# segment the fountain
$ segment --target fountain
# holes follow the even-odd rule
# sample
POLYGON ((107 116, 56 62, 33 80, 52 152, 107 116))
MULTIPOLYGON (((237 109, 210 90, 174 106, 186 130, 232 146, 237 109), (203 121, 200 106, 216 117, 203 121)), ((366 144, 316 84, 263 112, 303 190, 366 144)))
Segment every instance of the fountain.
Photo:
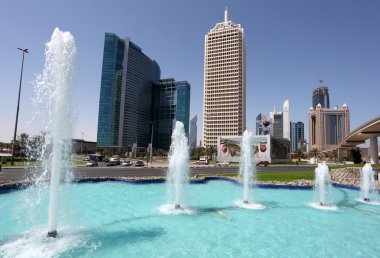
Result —
POLYGON ((330 175, 328 167, 325 161, 321 162, 323 163, 318 163, 318 165, 316 169, 315 170, 315 185, 314 187, 316 196, 316 200, 315 202, 310 204, 312 207, 320 209, 332 210, 336 210, 337 208, 333 205, 332 190, 332 186, 330 180, 330 175))
POLYGON ((242 154, 240 164, 239 171, 240 181, 243 185, 243 200, 236 201, 236 205, 243 208, 254 209, 262 209, 265 207, 258 203, 254 202, 251 191, 252 191, 252 185, 256 179, 255 162, 254 158, 253 143, 253 133, 246 130, 243 134, 243 137, 241 145, 242 154))
POLYGON ((41 114, 46 117, 47 122, 44 129, 45 135, 45 145, 43 149, 45 153, 39 156, 46 159, 43 161, 44 167, 43 175, 50 175, 50 196, 48 216, 48 237, 57 237, 58 196, 59 186, 61 178, 71 175, 72 122, 72 89, 73 81, 76 71, 75 58, 76 60, 76 52, 75 41, 70 32, 63 32, 56 28, 52 34, 51 41, 46 44, 45 55, 45 64, 43 72, 37 79, 35 86, 36 96, 36 102, 39 106, 38 111, 45 110, 47 114, 41 114))
POLYGON ((187 209, 184 209, 185 201, 185 190, 187 183, 188 179, 189 171, 188 163, 189 159, 188 142, 184 130, 184 126, 182 122, 177 121, 174 129, 172 135, 172 140, 169 153, 169 164, 167 176, 168 191, 169 205, 164 205, 161 209, 163 213, 178 213, 178 211, 188 211, 187 209), (173 208, 177 211, 173 211, 173 208))
POLYGON ((376 199, 375 184, 374 172, 370 163, 366 163, 362 169, 361 170, 361 182, 360 186, 361 192, 361 199, 365 202, 371 202, 375 200, 376 199))

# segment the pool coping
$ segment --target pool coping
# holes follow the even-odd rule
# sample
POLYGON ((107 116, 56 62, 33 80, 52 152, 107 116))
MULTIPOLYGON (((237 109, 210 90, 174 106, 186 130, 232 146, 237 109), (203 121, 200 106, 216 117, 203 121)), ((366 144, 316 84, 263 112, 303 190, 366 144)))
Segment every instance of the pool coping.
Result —
MULTIPOLYGON (((111 182, 122 182, 134 184, 141 184, 164 183, 166 182, 166 177, 159 176, 137 177, 108 177, 105 176, 101 177, 84 177, 76 178, 71 182, 76 183, 86 183, 111 182)), ((275 181, 260 181, 256 183, 253 187, 259 188, 278 189, 285 189, 312 190, 314 187, 313 181, 309 180, 300 180, 298 181, 283 182, 275 181)), ((219 176, 197 176, 195 177, 191 177, 189 181, 190 184, 204 184, 210 181, 218 180, 231 182, 235 184, 241 185, 241 183, 237 177, 219 176)), ((10 183, 0 184, 0 194, 7 193, 12 191, 24 189, 34 184, 30 181, 15 181, 10 183)), ((349 189, 354 190, 360 190, 360 187, 333 182, 332 181, 332 185, 336 187, 349 189)))

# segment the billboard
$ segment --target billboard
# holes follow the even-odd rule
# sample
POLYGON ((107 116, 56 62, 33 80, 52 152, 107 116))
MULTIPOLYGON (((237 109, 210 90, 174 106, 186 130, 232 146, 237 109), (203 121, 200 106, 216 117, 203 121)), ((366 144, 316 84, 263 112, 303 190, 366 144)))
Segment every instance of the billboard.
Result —
MULTIPOLYGON (((217 160, 220 162, 239 162, 241 155, 241 148, 242 136, 222 136, 218 138, 217 160)), ((265 161, 271 162, 270 150, 271 144, 269 135, 257 135, 253 137, 253 149, 254 157, 256 162, 265 161)))

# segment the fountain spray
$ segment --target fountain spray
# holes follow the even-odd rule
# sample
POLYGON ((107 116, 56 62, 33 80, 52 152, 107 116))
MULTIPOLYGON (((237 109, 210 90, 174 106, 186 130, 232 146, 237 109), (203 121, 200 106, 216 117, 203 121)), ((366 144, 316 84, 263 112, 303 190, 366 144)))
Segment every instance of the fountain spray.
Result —
POLYGON ((184 187, 188 180, 189 169, 188 165, 189 157, 188 143, 187 138, 184 131, 184 126, 182 122, 177 121, 174 129, 172 135, 172 140, 170 148, 169 157, 169 166, 167 179, 169 184, 169 193, 174 193, 174 204, 175 209, 180 209, 184 201, 184 187))
POLYGON ((375 183, 374 172, 370 163, 366 163, 362 169, 361 170, 361 193, 362 197, 365 202, 370 202, 375 192, 375 183))
POLYGON ((322 162, 324 163, 318 163, 318 165, 316 169, 315 170, 315 189, 318 196, 317 199, 319 199, 319 205, 321 206, 325 206, 327 205, 327 201, 326 199, 328 194, 332 193, 331 189, 332 187, 330 181, 330 177, 329 170, 327 166, 325 161, 322 162))
POLYGON ((76 74, 77 69, 75 60, 77 52, 74 39, 70 32, 63 32, 56 28, 53 33, 50 42, 46 43, 45 54, 45 64, 43 72, 37 79, 36 84, 37 99, 39 105, 43 105, 42 109, 46 110, 47 124, 45 127, 45 149, 44 174, 50 174, 50 197, 49 206, 48 237, 57 237, 58 196, 60 179, 64 176, 64 172, 70 175, 72 168, 71 160, 72 138, 72 92, 73 80, 76 74))
POLYGON ((242 152, 240 167, 239 172, 241 180, 242 178, 243 184, 243 201, 246 205, 247 204, 251 202, 251 189, 250 185, 253 183, 254 177, 254 156, 252 147, 253 145, 253 136, 252 132, 249 132, 246 130, 243 135, 242 144, 241 148, 242 152))

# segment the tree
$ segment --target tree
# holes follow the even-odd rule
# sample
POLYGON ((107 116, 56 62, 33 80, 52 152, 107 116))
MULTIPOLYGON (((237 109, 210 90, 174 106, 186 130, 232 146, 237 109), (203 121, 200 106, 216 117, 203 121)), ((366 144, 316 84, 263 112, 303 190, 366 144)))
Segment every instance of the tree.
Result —
POLYGON ((308 156, 310 158, 314 158, 318 160, 319 157, 320 159, 321 153, 317 148, 314 148, 309 151, 308 156))
POLYGON ((304 155, 301 149, 297 149, 295 153, 294 154, 294 159, 298 160, 296 162, 297 166, 298 164, 301 160, 301 159, 303 156, 304 155))
POLYGON ((350 150, 353 160, 353 161, 355 164, 359 164, 362 163, 362 156, 360 150, 360 148, 352 148, 351 151, 350 150))

